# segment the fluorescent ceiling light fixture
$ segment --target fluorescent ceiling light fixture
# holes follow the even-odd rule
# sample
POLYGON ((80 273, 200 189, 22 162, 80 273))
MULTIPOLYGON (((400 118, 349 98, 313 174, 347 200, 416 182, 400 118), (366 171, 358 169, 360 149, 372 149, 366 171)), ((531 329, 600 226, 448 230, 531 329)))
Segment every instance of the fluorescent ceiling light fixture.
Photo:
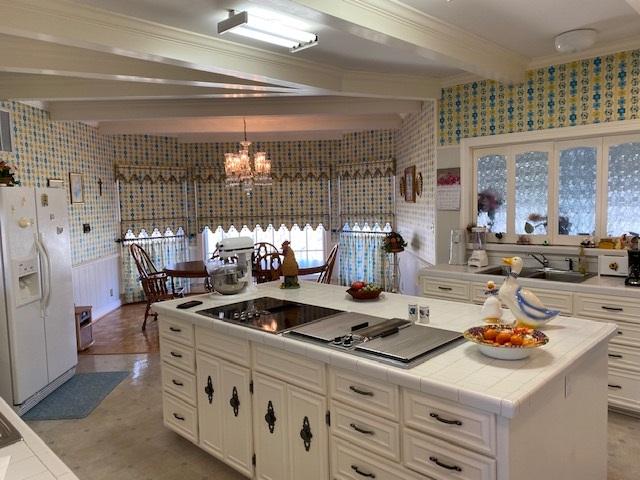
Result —
POLYGON ((218 33, 223 34, 229 32, 273 44, 287 48, 289 48, 292 53, 316 45, 318 41, 317 35, 291 26, 291 22, 283 22, 280 18, 274 17, 269 18, 245 11, 238 13, 231 11, 229 18, 218 23, 218 33))

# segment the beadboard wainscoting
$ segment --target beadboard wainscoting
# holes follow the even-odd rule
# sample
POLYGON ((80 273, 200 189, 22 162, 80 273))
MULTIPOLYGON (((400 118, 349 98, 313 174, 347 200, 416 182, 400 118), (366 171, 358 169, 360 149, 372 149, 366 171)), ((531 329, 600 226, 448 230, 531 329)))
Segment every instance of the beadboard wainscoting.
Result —
POLYGON ((120 294, 120 254, 115 254, 73 266, 72 272, 74 295, 74 301, 76 305, 91 305, 93 309, 93 319, 96 320, 117 308, 121 305, 120 294))

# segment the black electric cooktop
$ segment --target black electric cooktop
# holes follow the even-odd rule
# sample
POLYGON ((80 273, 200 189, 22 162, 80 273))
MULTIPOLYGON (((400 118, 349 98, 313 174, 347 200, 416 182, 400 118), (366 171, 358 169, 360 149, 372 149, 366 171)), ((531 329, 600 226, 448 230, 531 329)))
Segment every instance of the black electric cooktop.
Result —
POLYGON ((236 324, 253 328, 272 333, 278 333, 334 315, 343 311, 334 309, 267 297, 260 298, 203 310, 197 311, 198 314, 236 324))

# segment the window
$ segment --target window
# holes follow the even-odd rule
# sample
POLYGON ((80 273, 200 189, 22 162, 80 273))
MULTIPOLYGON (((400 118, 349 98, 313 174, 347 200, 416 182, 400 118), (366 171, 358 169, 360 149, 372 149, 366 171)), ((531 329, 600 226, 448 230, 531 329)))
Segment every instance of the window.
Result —
POLYGON ((640 217, 637 213, 637 206, 640 202, 640 134, 635 135, 592 138, 564 142, 527 144, 474 150, 474 192, 473 215, 478 225, 486 226, 491 234, 503 233, 505 241, 514 243, 522 235, 527 235, 532 243, 548 242, 564 245, 578 244, 587 236, 603 237, 620 235, 630 232, 640 232, 640 217))
POLYGON ((291 248, 295 251, 296 259, 301 267, 312 264, 316 265, 323 262, 325 258, 325 243, 326 231, 321 223, 315 230, 308 224, 301 229, 296 223, 290 230, 283 224, 276 230, 271 224, 264 230, 258 225, 252 230, 245 225, 239 232, 233 225, 226 232, 220 225, 213 231, 207 226, 202 233, 205 258, 211 258, 218 242, 224 238, 243 236, 248 236, 254 238, 254 243, 263 242, 271 243, 279 249, 284 241, 291 241, 291 248))

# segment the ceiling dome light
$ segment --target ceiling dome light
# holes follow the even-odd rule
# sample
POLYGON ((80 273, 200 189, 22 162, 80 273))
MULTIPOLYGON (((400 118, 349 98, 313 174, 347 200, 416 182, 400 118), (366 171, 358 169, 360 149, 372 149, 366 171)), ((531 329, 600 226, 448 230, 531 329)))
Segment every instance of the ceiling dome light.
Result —
POLYGON ((562 53, 573 53, 585 50, 585 49, 589 48, 595 44, 597 37, 597 31, 592 29, 577 29, 575 30, 567 31, 555 37, 554 42, 556 51, 562 53))

